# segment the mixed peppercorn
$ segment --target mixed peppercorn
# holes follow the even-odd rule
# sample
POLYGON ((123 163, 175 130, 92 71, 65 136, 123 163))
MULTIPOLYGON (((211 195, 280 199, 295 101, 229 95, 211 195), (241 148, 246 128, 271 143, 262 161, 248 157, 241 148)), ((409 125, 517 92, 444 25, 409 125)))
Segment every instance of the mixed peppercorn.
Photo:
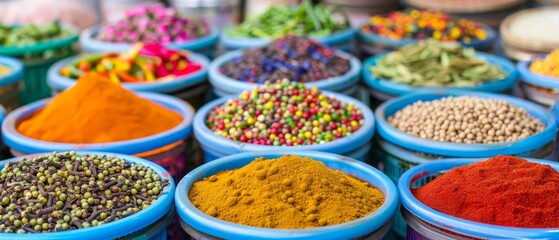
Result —
POLYGON ((232 99, 220 106, 215 107, 207 116, 206 125, 217 134, 231 140, 242 142, 262 145, 285 146, 311 145, 329 142, 348 136, 359 130, 364 123, 363 115, 360 109, 352 103, 346 103, 325 95, 316 88, 310 89, 301 84, 285 79, 275 84, 269 84, 253 90, 244 92, 237 98, 232 99))

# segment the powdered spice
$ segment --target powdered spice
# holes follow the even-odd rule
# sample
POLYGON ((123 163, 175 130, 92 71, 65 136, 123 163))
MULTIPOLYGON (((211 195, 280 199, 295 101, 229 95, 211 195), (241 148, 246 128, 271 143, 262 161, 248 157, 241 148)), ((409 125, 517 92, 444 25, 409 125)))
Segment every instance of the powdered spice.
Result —
POLYGON ((412 191, 416 198, 431 208, 453 216, 477 222, 510 227, 535 228, 559 228, 559 173, 548 165, 529 162, 521 158, 509 156, 498 156, 482 162, 455 168, 423 186, 412 191))
POLYGON ((266 160, 262 158, 257 159, 242 168, 221 172, 195 183, 189 193, 189 198, 196 207, 207 214, 223 220, 240 224, 261 227, 283 229, 292 229, 309 228, 344 223, 368 215, 378 209, 383 203, 385 199, 381 191, 365 182, 361 181, 341 172, 330 169, 321 162, 307 158, 290 155, 285 155, 277 159, 266 160))
POLYGON ((181 116, 177 113, 151 101, 138 96, 134 93, 111 82, 105 77, 94 73, 87 73, 79 79, 73 87, 59 94, 46 106, 18 125, 17 130, 22 134, 33 139, 61 143, 102 143, 136 139, 156 134, 170 129, 178 125, 182 120, 181 116))

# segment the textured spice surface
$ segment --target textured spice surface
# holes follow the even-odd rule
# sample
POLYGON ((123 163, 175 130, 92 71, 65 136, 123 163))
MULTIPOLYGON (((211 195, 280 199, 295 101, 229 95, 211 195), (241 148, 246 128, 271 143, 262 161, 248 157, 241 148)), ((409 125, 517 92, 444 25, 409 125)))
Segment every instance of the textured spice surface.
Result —
POLYGON ((341 172, 330 169, 320 162, 307 158, 289 155, 285 155, 277 159, 266 160, 260 157, 242 168, 222 172, 195 183, 189 194, 190 199, 196 207, 207 214, 226 221, 258 227, 285 229, 292 229, 309 228, 344 223, 368 215, 380 207, 384 201, 383 193, 366 183, 341 172))
POLYGON ((548 55, 544 58, 542 59, 538 58, 534 59, 531 65, 530 66, 530 70, 533 72, 547 76, 557 78, 559 78, 559 49, 555 50, 548 55))
POLYGON ((450 215, 473 221, 503 226, 533 228, 559 228, 559 173, 549 166, 529 162, 521 158, 508 156, 498 156, 485 161, 461 167, 455 168, 422 187, 412 191, 416 198, 431 208, 450 215))
POLYGON ((106 78, 93 73, 89 73, 81 77, 74 86, 56 96, 51 103, 28 119, 20 123, 16 128, 20 133, 31 138, 50 142, 67 143, 102 143, 134 139, 153 135, 170 129, 179 124, 182 120, 178 114, 146 99, 139 97, 134 93, 112 83, 106 78))

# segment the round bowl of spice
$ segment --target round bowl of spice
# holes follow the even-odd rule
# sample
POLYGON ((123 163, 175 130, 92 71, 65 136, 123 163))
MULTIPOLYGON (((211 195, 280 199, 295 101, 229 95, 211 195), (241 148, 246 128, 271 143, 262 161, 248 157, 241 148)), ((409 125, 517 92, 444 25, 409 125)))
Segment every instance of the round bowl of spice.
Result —
POLYGON ((148 159, 168 168, 176 176, 181 176, 185 163, 186 140, 192 132, 192 119, 194 112, 193 108, 187 103, 174 97, 153 93, 134 93, 121 87, 100 75, 93 73, 87 73, 79 79, 74 86, 52 98, 39 101, 17 109, 8 115, 2 126, 2 133, 5 143, 10 147, 13 154, 17 156, 33 153, 39 153, 53 151, 69 151, 74 150, 103 151, 126 154, 131 154, 148 159))
POLYGON ((147 236, 158 240, 160 236, 165 236, 173 211, 174 182, 167 171, 157 165, 146 160, 131 156, 97 152, 55 152, 48 154, 36 154, 0 161, 0 176, 2 188, 1 202, 2 206, 0 232, 0 239, 112 239, 128 236, 147 236))
POLYGON ((74 85, 79 77, 88 72, 96 72, 109 78, 113 82, 121 84, 125 88, 136 91, 156 92, 170 94, 183 99, 198 107, 202 105, 203 96, 208 85, 206 81, 209 59, 203 55, 189 52, 170 49, 158 44, 149 44, 137 43, 128 51, 120 53, 108 53, 86 54, 61 60, 51 67, 48 74, 48 82, 55 94, 74 85))
POLYGON ((405 11, 396 11, 383 15, 376 15, 370 18, 369 23, 363 25, 358 32, 358 37, 363 43, 362 49, 371 54, 375 54, 399 48, 417 41, 431 38, 445 42, 455 42, 467 47, 473 47, 478 49, 489 47, 495 37, 495 31, 489 27, 464 18, 458 18, 442 13, 429 11, 415 10, 405 11))
POLYGON ((328 47, 305 37, 289 35, 276 40, 263 47, 254 49, 233 51, 225 54, 215 59, 210 66, 209 73, 209 79, 217 95, 222 96, 234 94, 252 90, 256 85, 261 86, 265 83, 276 83, 287 77, 292 81, 304 83, 309 88, 316 87, 322 90, 339 92, 349 95, 354 94, 358 88, 359 74, 361 67, 360 61, 352 55, 328 47))
POLYGON ((208 26, 205 22, 187 18, 179 15, 175 8, 166 8, 160 5, 153 5, 151 6, 141 6, 130 10, 125 13, 126 18, 110 25, 94 27, 83 31, 80 37, 80 45, 88 52, 123 52, 128 50, 135 42, 155 43, 159 43, 172 48, 187 50, 203 54, 209 57, 213 55, 218 39, 218 35, 215 30, 208 26))
POLYGON ((234 28, 226 30, 221 34, 220 39, 224 47, 231 50, 251 48, 264 46, 273 40, 291 34, 299 36, 304 35, 308 36, 319 42, 339 49, 348 50, 352 47, 355 33, 355 29, 351 28, 347 15, 340 9, 331 9, 321 4, 313 5, 310 0, 306 0, 296 7, 286 6, 272 6, 262 13, 245 21, 238 26, 234 28))
POLYGON ((0 59, 0 105, 4 106, 9 111, 18 107, 19 107, 19 89, 20 83, 23 78, 24 74, 23 64, 19 61, 13 58, 9 57, 1 56, 0 59))
POLYGON ((297 156, 284 151, 244 153, 226 157, 199 167, 184 177, 177 186, 175 201, 183 228, 195 239, 351 239, 382 239, 390 227, 391 219, 398 205, 398 196, 393 182, 378 170, 364 163, 339 155, 317 152, 298 152, 297 156))
POLYGON ((372 88, 371 94, 381 100, 387 100, 394 97, 425 89, 434 90, 444 90, 455 89, 472 90, 488 92, 503 92, 511 88, 517 80, 517 74, 514 64, 506 59, 485 53, 477 52, 472 48, 465 48, 458 45, 450 45, 434 40, 427 40, 403 47, 396 51, 386 54, 377 55, 366 60, 362 72, 365 84, 372 88))
POLYGON ((374 133, 374 118, 372 112, 366 105, 355 99, 344 95, 330 92, 322 92, 316 88, 307 88, 303 84, 289 81, 285 79, 278 83, 256 87, 251 91, 245 91, 237 97, 224 97, 208 103, 197 112, 194 118, 194 130, 196 138, 204 151, 205 160, 209 161, 232 154, 245 152, 287 150, 296 148, 298 150, 321 151, 349 156, 363 161, 370 146, 370 141, 374 133))
POLYGON ((426 163, 411 169, 400 178, 398 187, 402 202, 401 210, 408 225, 408 236, 417 239, 455 239, 459 238, 492 239, 559 239, 559 212, 555 209, 559 203, 556 194, 559 190, 559 165, 555 162, 506 156, 497 156, 487 159, 455 159, 426 163))
POLYGON ((548 106, 552 106, 559 97, 559 49, 553 51, 547 55, 536 57, 530 61, 522 61, 517 63, 517 68, 521 78, 521 84, 522 90, 527 98, 535 102, 548 106))

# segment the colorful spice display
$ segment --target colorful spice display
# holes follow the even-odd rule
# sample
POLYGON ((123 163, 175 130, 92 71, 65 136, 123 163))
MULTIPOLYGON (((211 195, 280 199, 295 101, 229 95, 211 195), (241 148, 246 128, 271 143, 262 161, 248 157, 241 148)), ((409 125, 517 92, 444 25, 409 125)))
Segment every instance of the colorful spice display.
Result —
POLYGON ((291 146, 321 144, 348 136, 360 129, 364 122, 361 110, 351 103, 345 103, 323 94, 316 88, 308 89, 303 84, 289 81, 285 79, 275 84, 267 84, 252 91, 245 91, 237 98, 229 100, 224 104, 213 109, 207 116, 206 125, 217 134, 234 141, 263 145, 284 146, 291 146))
POLYGON ((307 35, 313 37, 323 37, 346 29, 350 27, 349 21, 346 14, 337 9, 331 10, 321 4, 314 5, 308 0, 304 0, 301 4, 294 8, 287 6, 273 6, 263 13, 253 18, 248 19, 234 29, 229 31, 228 35, 234 37, 248 37, 253 38, 276 39, 290 34, 299 35, 307 35), (343 20, 339 22, 335 16, 337 14, 342 15, 343 20))
POLYGON ((261 48, 253 49, 244 51, 242 56, 235 58, 221 66, 220 72, 228 77, 242 81, 254 83, 277 82, 285 78, 302 83, 309 82, 314 82, 319 80, 342 75, 350 70, 350 61, 335 54, 334 50, 317 42, 313 41, 306 37, 290 35, 279 39, 261 48))
POLYGON ((371 67, 372 72, 375 77, 385 78, 395 82, 407 84, 413 86, 472 86, 482 84, 486 82, 498 80, 505 78, 507 74, 504 70, 497 66, 488 63, 486 60, 476 57, 474 48, 464 48, 458 45, 454 46, 447 45, 435 40, 428 40, 416 44, 404 47, 387 55, 378 61, 375 66, 371 67))
POLYGON ((509 156, 498 156, 481 162, 452 169, 423 186, 412 191, 416 198, 428 206, 443 213, 467 220, 500 226, 526 228, 559 228, 559 217, 557 192, 559 192, 559 173, 548 165, 529 162, 521 158, 509 156))
POLYGON ((258 227, 285 229, 296 229, 335 225, 354 220, 372 213, 384 203, 384 196, 382 192, 367 183, 339 171, 332 170, 319 161, 292 155, 285 155, 277 159, 270 159, 258 158, 249 164, 241 168, 221 172, 195 183, 189 193, 189 198, 194 205, 207 214, 229 222, 258 227))
POLYGON ((530 70, 533 72, 547 76, 557 78, 559 78, 559 49, 557 49, 548 54, 544 59, 536 58, 533 60, 530 66, 530 70))
POLYGON ((101 41, 120 43, 133 43, 141 41, 147 43, 159 43, 164 44, 174 42, 178 43, 188 41, 209 34, 209 28, 205 22, 191 19, 180 16, 174 8, 167 8, 157 5, 151 6, 143 6, 130 10, 125 13, 126 18, 114 24, 105 26, 101 29, 97 37, 101 41))
POLYGON ((11 69, 9 67, 0 65, 0 76, 6 75, 11 72, 11 69))
POLYGON ((87 73, 79 79, 74 86, 56 96, 47 106, 19 124, 16 129, 23 135, 33 139, 59 143, 105 143, 135 139, 157 134, 175 127, 182 121, 181 116, 175 112, 167 109, 162 106, 140 97, 134 93, 110 82, 110 80, 100 75, 93 73, 87 73))
POLYGON ((198 71, 203 67, 199 64, 188 60, 188 53, 174 50, 166 48, 158 44, 150 44, 136 43, 129 51, 121 54, 113 53, 100 54, 80 59, 73 63, 60 69, 60 73, 64 76, 72 78, 78 78, 88 72, 95 72, 108 78, 115 83, 122 83, 151 82, 172 79, 178 76, 183 76, 198 71))
POLYGON ((454 18, 443 13, 415 10, 408 11, 395 11, 385 15, 376 15, 370 18, 369 23, 361 27, 363 33, 376 34, 388 38, 396 40, 403 39, 415 39, 422 40, 430 38, 447 42, 459 42, 468 43, 478 40, 483 40, 487 38, 487 32, 478 24, 470 20, 454 18))
POLYGON ((503 100, 481 98, 470 96, 451 96, 431 101, 418 101, 398 111, 388 118, 388 123, 401 131, 421 138, 444 142, 461 143, 474 143, 489 144, 516 141, 530 136, 542 131, 545 127, 544 123, 531 115, 524 109, 515 106, 503 100))
POLYGON ((124 159, 101 155, 90 155, 80 156, 73 152, 47 154, 31 159, 23 159, 9 163, 0 171, 1 200, 0 217, 0 232, 11 233, 41 233, 85 228, 98 226, 130 216, 148 207, 156 201, 165 186, 169 184, 168 180, 163 180, 151 169, 142 165, 127 163, 124 159))
POLYGON ((7 47, 32 45, 37 43, 67 36, 72 34, 62 27, 58 21, 52 21, 41 25, 35 24, 29 24, 16 27, 4 25, 0 24, 0 46, 7 47))

